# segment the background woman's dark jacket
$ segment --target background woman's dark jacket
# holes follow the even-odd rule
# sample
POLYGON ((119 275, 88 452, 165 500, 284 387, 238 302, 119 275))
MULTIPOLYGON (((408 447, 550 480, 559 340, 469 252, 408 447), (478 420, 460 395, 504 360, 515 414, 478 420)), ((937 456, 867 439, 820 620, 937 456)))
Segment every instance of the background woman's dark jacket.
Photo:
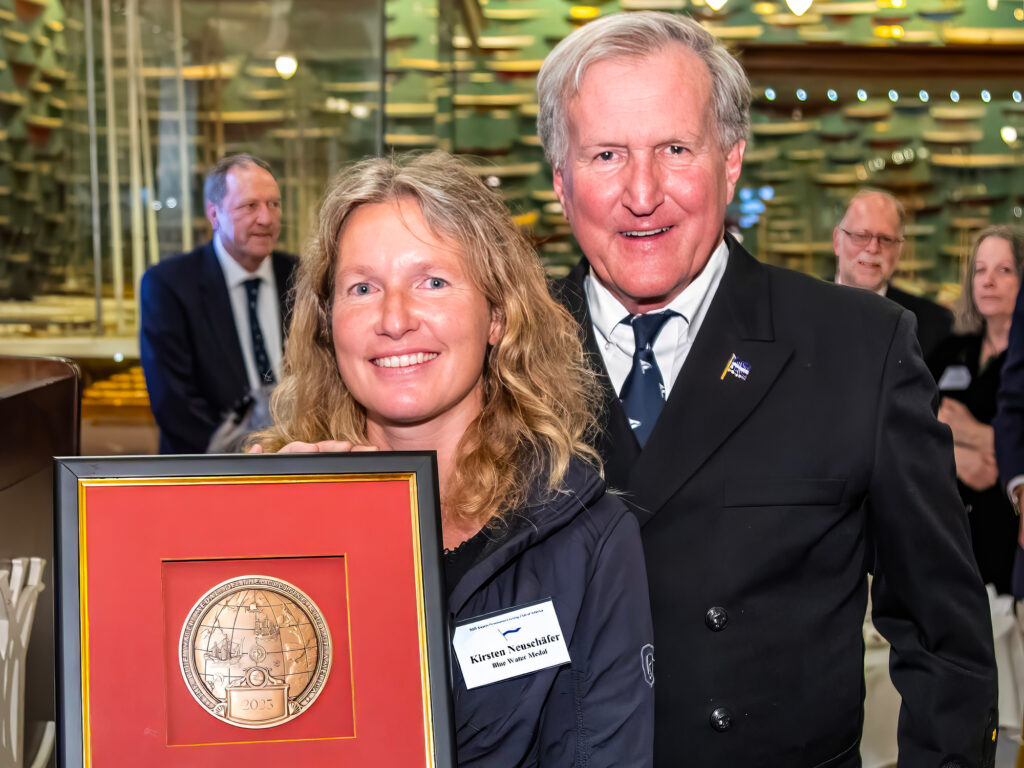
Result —
MULTIPOLYGON (((958 488, 967 511, 971 529, 972 547, 984 582, 994 584, 998 593, 1007 594, 1011 593, 1011 576, 1015 554, 1019 521, 1001 483, 980 491, 968 487, 958 479, 958 488)), ((979 368, 982 343, 982 335, 950 335, 928 359, 929 368, 939 385, 942 396, 954 399, 964 404, 975 419, 984 424, 991 424, 996 411, 996 399, 1005 352, 989 359, 983 368, 979 368), (963 366, 970 374, 970 383, 965 387, 951 389, 941 383, 943 375, 951 366, 963 366)))
POLYGON ((487 545, 478 562, 458 581, 448 599, 452 623, 551 597, 568 647, 571 663, 467 691, 459 664, 453 661, 455 712, 460 766, 500 767, 529 766, 642 768, 652 765, 653 735, 653 689, 645 676, 645 662, 651 662, 652 630, 646 576, 638 524, 619 499, 605 493, 605 484, 593 469, 576 460, 565 479, 568 490, 546 504, 531 506, 508 518, 508 532, 487 545))

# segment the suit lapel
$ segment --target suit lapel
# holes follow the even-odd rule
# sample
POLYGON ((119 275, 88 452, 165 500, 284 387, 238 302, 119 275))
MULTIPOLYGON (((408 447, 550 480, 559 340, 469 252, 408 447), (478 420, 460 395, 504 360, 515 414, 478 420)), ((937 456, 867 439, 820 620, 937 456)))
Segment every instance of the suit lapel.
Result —
POLYGON ((593 368, 597 372, 601 393, 601 422, 603 429, 597 447, 605 466, 605 479, 610 487, 622 489, 628 487, 630 471, 640 453, 640 449, 606 371, 586 301, 583 282, 589 270, 588 262, 584 258, 570 273, 567 277, 556 285, 556 297, 572 314, 584 333, 584 351, 593 368))
POLYGON ((207 319, 207 330, 217 354, 224 363, 226 375, 235 383, 237 389, 243 393, 249 391, 249 383, 226 283, 212 241, 204 245, 201 266, 201 274, 199 283, 202 296, 202 308, 207 319))
POLYGON ((768 391, 792 355, 792 346, 774 340, 771 313, 771 295, 767 271, 734 241, 728 238, 730 252, 727 268, 667 403, 644 449, 633 466, 627 487, 633 491, 633 503, 642 507, 638 517, 645 523, 680 488, 750 414, 768 391), (726 371, 732 355, 749 366, 749 374, 745 380, 726 371))

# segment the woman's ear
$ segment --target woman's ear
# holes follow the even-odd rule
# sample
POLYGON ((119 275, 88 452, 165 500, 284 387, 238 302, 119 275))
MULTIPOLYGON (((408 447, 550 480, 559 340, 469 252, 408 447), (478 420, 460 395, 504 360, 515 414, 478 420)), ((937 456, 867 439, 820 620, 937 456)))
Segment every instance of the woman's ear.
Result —
POLYGON ((494 346, 500 341, 503 336, 505 328, 505 321, 504 314, 500 308, 496 307, 492 307, 491 312, 491 322, 488 340, 489 345, 494 346))

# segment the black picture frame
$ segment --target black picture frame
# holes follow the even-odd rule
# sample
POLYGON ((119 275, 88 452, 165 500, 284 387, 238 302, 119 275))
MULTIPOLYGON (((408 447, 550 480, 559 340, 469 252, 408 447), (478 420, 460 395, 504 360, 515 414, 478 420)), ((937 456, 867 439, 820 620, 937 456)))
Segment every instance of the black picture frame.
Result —
POLYGON ((416 491, 422 593, 433 750, 433 767, 453 768, 457 765, 452 696, 447 594, 444 577, 436 457, 433 452, 360 452, 325 454, 200 455, 125 457, 58 457, 54 459, 55 600, 57 652, 57 764, 65 768, 86 768, 91 764, 84 750, 82 638, 79 511, 81 483, 89 481, 259 476, 263 477, 309 475, 412 475, 416 491))

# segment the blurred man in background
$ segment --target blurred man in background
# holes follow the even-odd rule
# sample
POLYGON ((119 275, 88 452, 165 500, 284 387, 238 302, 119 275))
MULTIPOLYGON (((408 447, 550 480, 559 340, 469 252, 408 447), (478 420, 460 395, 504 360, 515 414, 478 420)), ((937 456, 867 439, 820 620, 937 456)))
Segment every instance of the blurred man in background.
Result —
MULTIPOLYGON (((286 299, 297 263, 296 257, 275 250, 281 229, 281 194, 268 164, 246 153, 223 158, 209 171, 204 186, 205 210, 214 232, 212 240, 187 253, 178 254, 149 268, 142 279, 140 295, 140 355, 153 412, 160 430, 160 453, 205 453, 211 446, 211 439, 220 426, 231 428, 240 422, 254 429, 267 426, 266 401, 279 376, 288 315, 286 299)), ((214 450, 230 450, 234 444, 218 440, 214 450)))
POLYGON ((842 219, 833 232, 833 245, 837 260, 836 283, 872 291, 886 297, 907 309, 917 318, 917 337, 926 359, 952 331, 953 317, 951 312, 938 304, 895 287, 890 282, 902 252, 904 243, 905 209, 900 201, 888 193, 878 190, 862 190, 852 198, 842 219))

